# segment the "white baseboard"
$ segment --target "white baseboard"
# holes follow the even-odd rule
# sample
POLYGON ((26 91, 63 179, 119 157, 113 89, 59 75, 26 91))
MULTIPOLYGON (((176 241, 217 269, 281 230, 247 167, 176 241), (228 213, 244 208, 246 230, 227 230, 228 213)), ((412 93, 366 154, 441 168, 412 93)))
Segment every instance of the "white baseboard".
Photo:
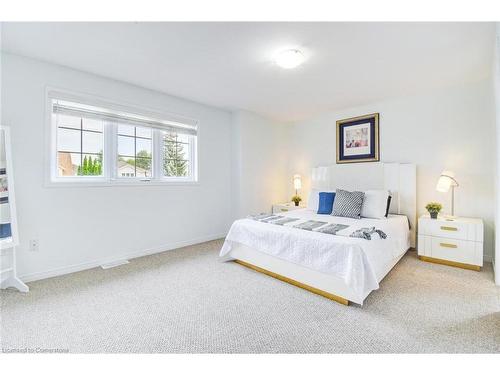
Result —
POLYGON ((128 264, 130 263, 128 259, 121 259, 123 260, 119 260, 112 262, 108 263, 104 263, 100 265, 101 268, 105 270, 108 269, 118 267, 122 265, 128 264))
POLYGON ((498 286, 500 286, 500 272, 497 272, 496 269, 495 264, 495 260, 492 260, 492 264, 494 275, 495 284, 498 286))
MULTIPOLYGON (((34 273, 19 276, 19 279, 26 283, 26 282, 30 282, 77 272, 101 266, 103 264, 116 262, 164 252, 187 246, 193 245, 226 237, 227 233, 222 233, 198 238, 196 239, 181 241, 153 248, 137 251, 113 257, 102 258, 94 261, 86 262, 34 273)), ((492 257, 485 254, 484 259, 485 262, 492 262, 492 257)), ((500 279, 500 275, 498 275, 498 279, 500 279)))
POLYGON ((66 266, 49 270, 18 276, 24 282, 30 282, 81 271, 97 267, 103 264, 126 260, 168 251, 187 246, 189 246, 226 237, 227 232, 222 234, 217 234, 184 241, 181 241, 148 249, 142 250, 120 255, 115 257, 109 257, 87 262, 66 266))

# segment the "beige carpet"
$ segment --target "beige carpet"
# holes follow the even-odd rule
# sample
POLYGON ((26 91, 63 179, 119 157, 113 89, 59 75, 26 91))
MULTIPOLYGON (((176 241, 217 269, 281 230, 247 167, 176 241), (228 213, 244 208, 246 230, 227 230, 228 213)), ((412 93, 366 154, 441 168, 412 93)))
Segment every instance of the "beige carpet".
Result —
POLYGON ((417 261, 415 252, 409 252, 382 282, 381 288, 370 295, 363 307, 341 305, 233 263, 220 263, 216 257, 222 241, 214 241, 133 260, 130 264, 107 270, 95 269, 31 283, 29 295, 10 291, 1 291, 1 346, 4 351, 15 349, 60 349, 75 353, 82 352, 198 352, 287 353, 414 352, 500 352, 500 288, 494 286, 491 265, 487 265, 481 273, 417 261))

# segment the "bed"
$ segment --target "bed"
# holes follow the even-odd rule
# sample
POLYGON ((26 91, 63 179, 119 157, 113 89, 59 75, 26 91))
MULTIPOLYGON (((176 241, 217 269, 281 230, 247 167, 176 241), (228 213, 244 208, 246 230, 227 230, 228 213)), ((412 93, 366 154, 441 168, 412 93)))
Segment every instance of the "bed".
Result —
POLYGON ((384 219, 355 219, 325 215, 318 215, 312 207, 281 213, 282 218, 293 222, 282 225, 278 225, 249 218, 237 220, 233 223, 219 255, 223 261, 233 261, 250 268, 346 305, 353 302, 361 305, 371 291, 378 289, 381 281, 404 255, 409 248, 414 246, 416 213, 416 169, 414 164, 392 163, 367 163, 352 165, 337 165, 313 168, 311 178, 312 188, 320 190, 335 190, 336 187, 351 190, 387 189, 391 192, 392 200, 388 217, 384 219), (348 228, 333 234, 322 233, 315 230, 297 229, 294 223, 311 220, 323 222, 325 226, 333 224, 348 228), (386 239, 379 235, 373 235, 370 240, 350 237, 353 232, 362 227, 375 227, 386 235, 386 239))

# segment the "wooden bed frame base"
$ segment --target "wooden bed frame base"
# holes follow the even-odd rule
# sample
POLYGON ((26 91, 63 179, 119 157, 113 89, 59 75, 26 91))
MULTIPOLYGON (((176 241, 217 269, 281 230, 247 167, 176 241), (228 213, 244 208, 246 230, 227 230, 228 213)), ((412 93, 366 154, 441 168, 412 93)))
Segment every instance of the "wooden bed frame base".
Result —
POLYGON ((236 259, 235 262, 246 267, 256 271, 267 275, 295 286, 306 290, 319 295, 326 298, 347 306, 350 301, 344 298, 327 292, 286 277, 267 270, 243 261, 236 259))

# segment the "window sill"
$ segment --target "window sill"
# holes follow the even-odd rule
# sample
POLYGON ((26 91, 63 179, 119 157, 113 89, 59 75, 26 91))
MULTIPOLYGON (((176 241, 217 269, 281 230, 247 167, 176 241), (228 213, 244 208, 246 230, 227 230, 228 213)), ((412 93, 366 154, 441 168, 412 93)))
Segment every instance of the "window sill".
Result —
POLYGON ((157 186, 196 186, 200 185, 200 181, 178 180, 152 180, 146 181, 136 180, 124 181, 120 180, 92 181, 51 181, 53 180, 45 182, 44 186, 48 188, 73 188, 96 187, 134 187, 157 186))

